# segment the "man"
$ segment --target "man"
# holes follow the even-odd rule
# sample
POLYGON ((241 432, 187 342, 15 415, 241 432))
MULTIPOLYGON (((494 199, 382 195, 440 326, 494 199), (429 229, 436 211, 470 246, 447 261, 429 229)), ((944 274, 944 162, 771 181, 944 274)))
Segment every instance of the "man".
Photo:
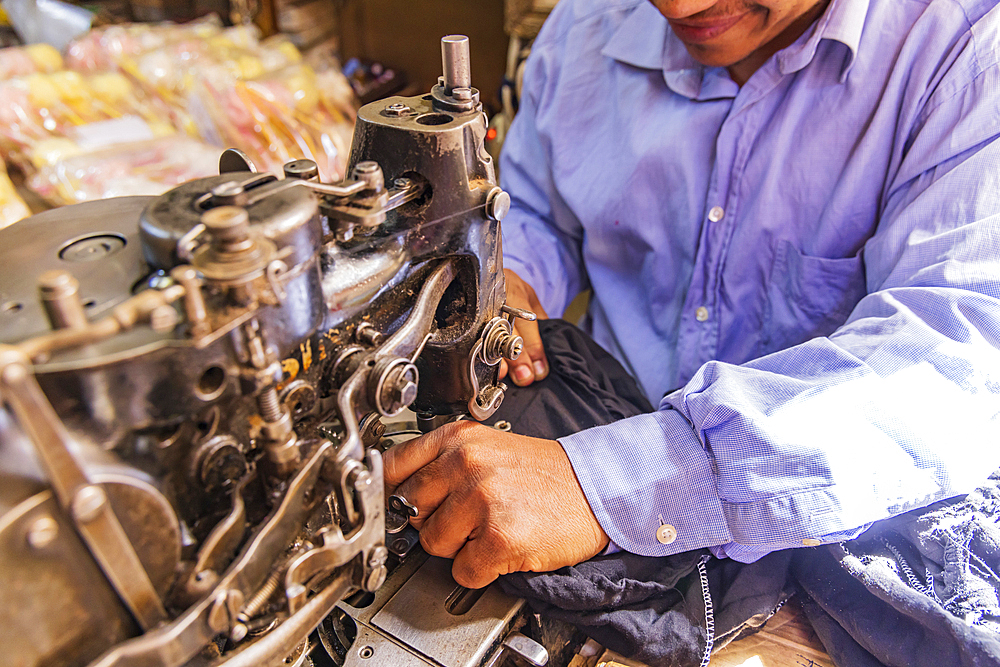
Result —
MULTIPOLYGON (((658 410, 553 440, 505 434, 469 422, 455 423, 386 453, 386 481, 418 507, 422 544, 432 554, 454 558, 455 581, 476 588, 513 571, 545 571, 580 562, 609 548, 659 557, 709 546, 716 555, 749 563, 774 550, 850 540, 876 521, 970 491, 1000 465, 1000 131, 1000 12, 991 0, 585 0, 563 0, 542 30, 528 63, 521 109, 508 138, 501 172, 514 203, 503 230, 509 304, 557 314, 579 290, 593 290, 586 328, 629 370, 658 410)), ((510 372, 517 385, 545 378, 549 364, 536 328, 520 323, 527 350, 510 372)))

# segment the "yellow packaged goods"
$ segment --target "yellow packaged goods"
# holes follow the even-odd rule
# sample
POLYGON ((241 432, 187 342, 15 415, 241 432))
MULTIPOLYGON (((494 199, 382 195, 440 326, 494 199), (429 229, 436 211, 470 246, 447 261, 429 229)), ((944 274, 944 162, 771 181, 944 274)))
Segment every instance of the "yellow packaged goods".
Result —
POLYGON ((182 128, 214 144, 241 148, 262 168, 280 173, 284 161, 305 157, 317 161, 323 179, 334 180, 343 177, 357 106, 352 90, 336 65, 317 73, 303 59, 296 47, 283 35, 260 41, 257 29, 252 25, 223 29, 216 23, 205 21, 184 26, 124 27, 116 31, 105 30, 99 38, 90 34, 70 46, 68 60, 71 66, 93 68, 96 63, 110 64, 103 57, 110 52, 115 66, 142 86, 149 96, 169 101, 169 105, 183 109, 194 126, 182 128))
POLYGON ((340 180, 344 176, 357 105, 350 86, 336 64, 316 73, 286 37, 262 40, 256 26, 224 28, 218 18, 212 17, 183 25, 124 25, 95 29, 70 44, 64 59, 50 47, 30 47, 0 50, 0 94, 0 153, 25 173, 29 185, 53 205, 118 194, 158 194, 179 181, 216 172, 217 163, 205 168, 227 146, 243 149, 261 169, 281 173, 284 162, 304 157, 316 161, 322 180, 340 180), (184 151, 191 155, 190 168, 183 168, 184 151))
POLYGON ((31 215, 31 211, 22 198, 18 195, 14 185, 10 179, 5 169, 0 164, 0 229, 31 215))
POLYGON ((73 203, 116 196, 137 195, 155 195, 188 180, 217 174, 220 149, 182 135, 173 135, 138 142, 113 144, 105 148, 76 154, 64 153, 56 159, 46 162, 29 180, 29 186, 47 200, 56 203, 73 203))
POLYGON ((237 147, 247 153, 262 169, 280 173, 284 163, 292 159, 307 158, 317 162, 322 180, 333 181, 343 179, 354 123, 354 108, 345 108, 327 94, 321 94, 320 78, 310 66, 299 63, 251 80, 240 80, 224 75, 202 77, 196 84, 190 101, 204 111, 204 115, 195 113, 203 127, 207 124, 206 132, 218 137, 221 144, 237 147))
POLYGON ((169 24, 142 24, 114 25, 95 29, 70 43, 67 48, 66 63, 69 68, 83 72, 107 71, 118 68, 122 60, 161 48, 168 43, 188 39, 200 40, 210 38, 223 30, 222 22, 215 15, 183 25, 169 24))
POLYGON ((90 124, 125 117, 134 117, 142 120, 156 136, 174 132, 181 116, 157 98, 151 98, 121 73, 113 72, 85 75, 72 71, 62 70, 46 74, 37 73, 0 82, 0 147, 8 158, 29 173, 38 165, 38 147, 57 139, 75 141, 80 130, 90 124))
POLYGON ((61 54, 53 47, 47 44, 33 44, 21 47, 11 47, 0 50, 0 79, 4 79, 36 73, 45 73, 57 71, 63 68, 63 60, 61 54))

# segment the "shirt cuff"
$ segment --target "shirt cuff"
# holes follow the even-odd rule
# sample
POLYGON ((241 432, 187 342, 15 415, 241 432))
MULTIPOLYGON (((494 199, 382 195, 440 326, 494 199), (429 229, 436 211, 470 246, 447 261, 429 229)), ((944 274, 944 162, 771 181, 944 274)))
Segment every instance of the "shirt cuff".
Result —
POLYGON ((667 409, 655 413, 636 416, 607 425, 593 428, 559 439, 569 458, 586 497, 600 524, 614 544, 628 552, 650 556, 661 556, 728 543, 732 538, 723 514, 710 459, 687 420, 675 410, 667 409))

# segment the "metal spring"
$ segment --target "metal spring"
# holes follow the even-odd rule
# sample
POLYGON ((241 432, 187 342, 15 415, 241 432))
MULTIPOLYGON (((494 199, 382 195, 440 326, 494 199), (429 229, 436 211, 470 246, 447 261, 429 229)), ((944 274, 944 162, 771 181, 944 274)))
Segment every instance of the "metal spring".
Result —
POLYGON ((248 600, 240 614, 241 620, 245 618, 247 620, 251 619, 258 615, 264 608, 276 591, 282 578, 283 570, 281 567, 272 572, 259 590, 248 600))
POLYGON ((282 418, 282 413, 277 392, 272 386, 260 393, 257 400, 259 410, 265 421, 273 423, 278 421, 282 418))

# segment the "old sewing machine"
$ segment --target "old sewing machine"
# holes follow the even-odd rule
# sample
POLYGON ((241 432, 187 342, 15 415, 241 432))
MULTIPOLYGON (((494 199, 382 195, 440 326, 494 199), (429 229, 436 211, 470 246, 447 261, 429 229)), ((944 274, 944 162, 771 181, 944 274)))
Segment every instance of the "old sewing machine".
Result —
POLYGON ((285 165, 285 178, 260 173, 235 150, 223 154, 219 176, 186 183, 159 197, 131 197, 81 204, 38 215, 0 232, 0 341, 0 661, 3 665, 126 667, 298 665, 311 661, 318 643, 332 664, 461 667, 546 663, 545 650, 526 636, 524 605, 493 588, 470 592, 451 581, 448 563, 421 553, 402 498, 384 499, 380 447, 386 443, 383 419, 411 408, 424 431, 460 414, 486 420, 504 398, 498 362, 521 351, 511 321, 533 315, 506 307, 499 225, 509 206, 483 145, 487 122, 469 76, 468 39, 448 36, 442 43, 446 74, 426 97, 385 99, 361 109, 350 160, 350 178, 340 184, 317 183, 315 164, 303 159, 285 165))

